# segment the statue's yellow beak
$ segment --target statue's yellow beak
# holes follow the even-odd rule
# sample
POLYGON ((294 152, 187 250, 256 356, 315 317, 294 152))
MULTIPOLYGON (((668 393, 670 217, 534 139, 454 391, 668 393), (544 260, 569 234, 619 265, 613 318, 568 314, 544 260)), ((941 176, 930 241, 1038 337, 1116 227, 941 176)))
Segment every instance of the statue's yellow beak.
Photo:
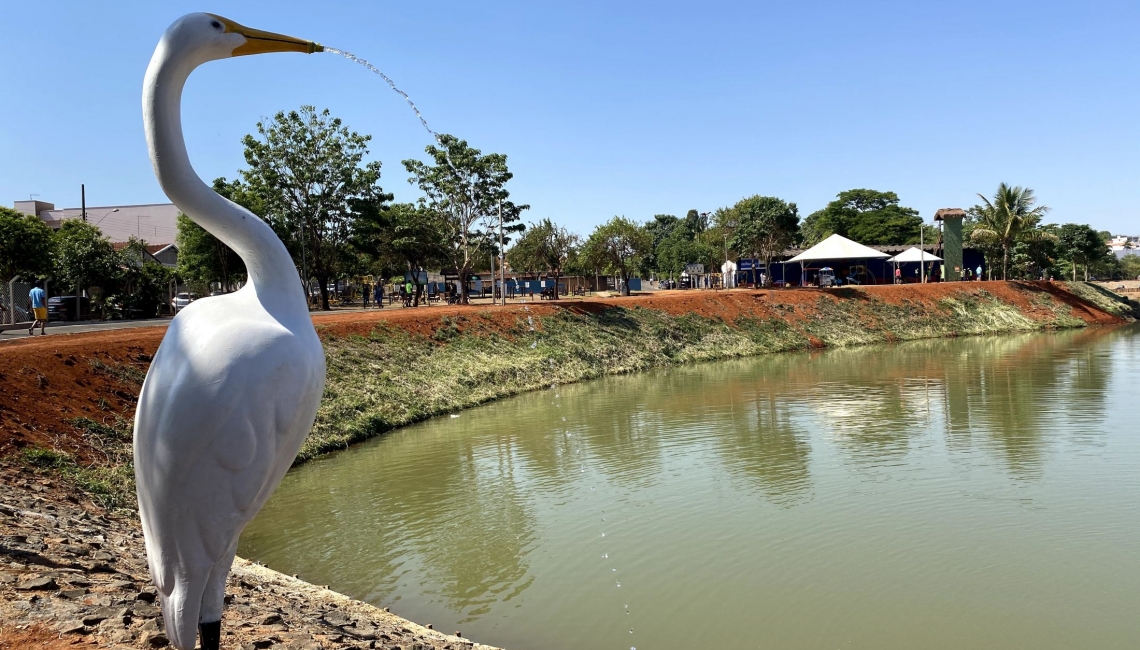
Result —
POLYGON ((229 19, 209 13, 225 26, 226 32, 240 34, 245 37, 246 42, 232 51, 232 56, 237 56, 276 52, 292 52, 313 53, 323 51, 324 47, 315 42, 296 38, 290 36, 249 28, 229 19))

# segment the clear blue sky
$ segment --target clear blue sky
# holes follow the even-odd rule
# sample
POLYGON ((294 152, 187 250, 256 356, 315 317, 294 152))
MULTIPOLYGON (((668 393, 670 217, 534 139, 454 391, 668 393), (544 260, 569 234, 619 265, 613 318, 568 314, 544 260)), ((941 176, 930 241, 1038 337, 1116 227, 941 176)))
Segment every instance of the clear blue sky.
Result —
MULTIPOLYGON (((616 213, 643 221, 654 214, 716 209, 753 193, 770 194, 798 203, 805 217, 847 188, 893 190, 928 219, 940 207, 968 207, 1003 181, 1032 187, 1052 210, 1049 220, 1087 222, 1100 229, 1140 235, 1140 2, 1109 2, 743 2, 634 3, 630 2, 234 2, 178 2, 4 2, 4 60, 0 67, 0 199, 6 206, 33 193, 60 206, 79 205, 79 183, 87 183, 89 205, 165 201, 149 167, 141 125, 140 82, 154 46, 168 23, 186 12, 206 9, 254 27, 305 37, 353 52, 386 71, 413 97, 434 129, 463 137, 479 149, 509 154, 514 198, 534 206, 527 220, 549 216, 583 233, 616 213)), ((184 100, 185 129, 192 160, 203 179, 233 175, 244 164, 239 139, 263 116, 307 103, 329 108, 355 130, 373 135, 372 154, 384 162, 384 187, 403 201, 416 197, 399 160, 422 155, 429 138, 400 98, 364 69, 332 55, 274 54, 209 63, 192 76, 184 100)))

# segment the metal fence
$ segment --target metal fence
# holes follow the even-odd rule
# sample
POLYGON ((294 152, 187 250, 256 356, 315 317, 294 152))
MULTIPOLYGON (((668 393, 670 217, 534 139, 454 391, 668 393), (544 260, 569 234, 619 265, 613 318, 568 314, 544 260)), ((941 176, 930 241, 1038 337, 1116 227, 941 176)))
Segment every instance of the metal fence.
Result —
POLYGON ((10 326, 29 323, 33 321, 28 295, 34 285, 34 280, 21 280, 18 276, 0 286, 0 306, 4 307, 0 311, 0 326, 6 325, 10 326))

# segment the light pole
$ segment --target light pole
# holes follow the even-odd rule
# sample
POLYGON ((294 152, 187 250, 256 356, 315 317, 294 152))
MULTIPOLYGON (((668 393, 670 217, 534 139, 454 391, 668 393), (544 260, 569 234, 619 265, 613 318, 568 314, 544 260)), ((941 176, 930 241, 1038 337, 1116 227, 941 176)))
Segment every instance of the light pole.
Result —
MULTIPOLYGON (((501 197, 498 202, 499 232, 499 250, 500 294, 502 298, 502 305, 506 305, 505 269, 504 265, 505 257, 503 230, 502 207, 501 197)), ((494 297, 494 289, 492 293, 494 297)), ((494 285, 493 278, 492 285, 494 285)))
POLYGON ((723 288, 729 288, 726 275, 727 277, 729 266, 729 260, 727 244, 728 235, 724 233, 724 247, 725 265, 722 271, 722 284, 723 288))
MULTIPOLYGON (((96 221, 94 225, 98 226, 101 221, 107 217, 110 213, 120 212, 119 208, 115 208, 108 211, 102 215, 98 221, 96 221)), ((85 212, 83 218, 86 223, 87 219, 86 213, 85 212)))

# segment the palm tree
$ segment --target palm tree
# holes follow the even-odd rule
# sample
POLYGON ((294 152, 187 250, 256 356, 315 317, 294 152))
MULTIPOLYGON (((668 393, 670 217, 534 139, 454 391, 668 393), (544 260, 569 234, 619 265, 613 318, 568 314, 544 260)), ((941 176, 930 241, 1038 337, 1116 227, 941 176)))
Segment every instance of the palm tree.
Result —
POLYGON ((1007 279, 1010 250, 1022 233, 1034 228, 1049 210, 1046 206, 1035 206, 1036 198, 1032 189, 1001 183, 992 200, 978 194, 984 204, 976 207, 976 211, 979 216, 979 222, 970 237, 980 243, 991 243, 1001 247, 1003 256, 1002 267, 1002 280, 1007 279))

